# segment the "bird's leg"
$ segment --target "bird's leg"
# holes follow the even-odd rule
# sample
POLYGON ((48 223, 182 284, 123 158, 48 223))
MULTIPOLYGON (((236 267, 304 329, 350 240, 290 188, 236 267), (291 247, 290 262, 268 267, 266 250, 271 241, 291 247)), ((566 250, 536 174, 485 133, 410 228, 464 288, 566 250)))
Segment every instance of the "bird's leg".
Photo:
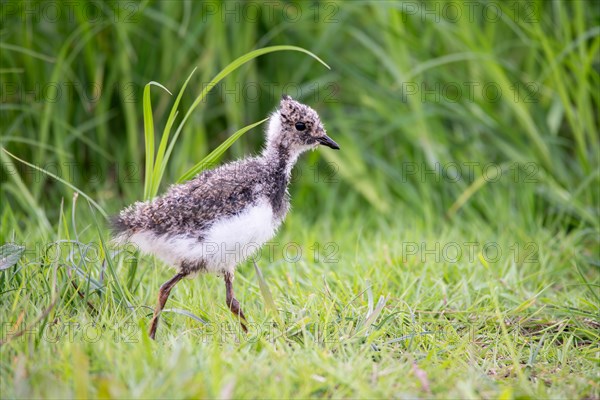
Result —
POLYGON ((247 328, 244 322, 246 319, 238 301, 235 297, 233 291, 233 278, 234 278, 232 273, 225 273, 224 277, 226 288, 226 302, 231 312, 240 318, 240 323, 244 332, 247 332, 247 328))
POLYGON ((182 279, 187 275, 187 273, 179 272, 169 280, 163 284, 160 288, 158 296, 158 302, 154 312, 149 333, 150 338, 154 340, 157 327, 160 314, 164 307, 169 297, 172 288, 182 279))

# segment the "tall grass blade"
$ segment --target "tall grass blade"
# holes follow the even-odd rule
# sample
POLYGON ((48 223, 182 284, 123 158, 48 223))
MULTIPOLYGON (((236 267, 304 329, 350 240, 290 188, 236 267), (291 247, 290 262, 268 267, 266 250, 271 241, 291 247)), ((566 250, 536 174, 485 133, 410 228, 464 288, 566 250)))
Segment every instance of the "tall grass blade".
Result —
POLYGON ((163 162, 164 156, 166 151, 171 129, 178 114, 178 107, 183 94, 191 78, 197 69, 195 67, 184 83, 178 94, 178 95, 172 107, 164 129, 157 153, 153 171, 152 172, 152 186, 151 193, 155 196, 159 189, 160 179, 166 167, 166 162, 163 162))
MULTIPOLYGON (((279 46, 272 46, 255 50, 247 53, 241 56, 229 64, 223 69, 206 85, 190 107, 178 127, 169 145, 165 154, 162 166, 167 164, 176 142, 187 120, 196 108, 203 100, 210 91, 213 88, 222 80, 234 71, 246 63, 262 55, 282 51, 296 51, 305 53, 312 57, 329 69, 331 69, 326 63, 313 53, 307 50, 296 46, 283 45, 279 46)), ((156 185, 151 197, 155 196, 157 192, 164 173, 165 168, 162 168, 157 176, 154 177, 156 185)))
POLYGON ((203 170, 215 166, 218 160, 226 150, 242 136, 246 132, 268 120, 268 117, 262 120, 247 126, 237 131, 222 143, 218 147, 205 157, 198 163, 191 168, 178 179, 177 183, 183 182, 191 178, 203 170))
POLYGON ((128 309, 130 309, 132 305, 132 296, 127 289, 124 288, 121 284, 114 265, 109 252, 107 251, 108 247, 105 243, 102 230, 100 229, 100 225, 96 219, 95 213, 90 209, 101 245, 104 252, 104 257, 108 266, 109 272, 113 278, 117 293, 121 301, 124 301, 128 309))
POLYGON ((108 220, 108 215, 104 209, 95 201, 88 195, 81 190, 70 183, 54 174, 39 167, 26 161, 19 158, 5 149, 1 148, 6 154, 18 161, 28 166, 49 176, 64 184, 73 190, 80 193, 86 199, 108 220))
POLYGON ((277 308, 273 299, 271 292, 267 283, 263 275, 261 270, 258 266, 255 260, 253 260, 254 267, 255 269, 259 284, 259 287, 264 300, 266 308, 271 311, 276 318, 278 318, 277 308))
POLYGON ((145 152, 146 156, 145 169, 144 200, 148 200, 151 198, 152 182, 154 166, 154 125, 150 93, 150 89, 152 85, 156 86, 161 88, 171 95, 172 95, 170 91, 162 85, 156 82, 152 81, 145 85, 143 96, 144 135, 145 139, 145 152))

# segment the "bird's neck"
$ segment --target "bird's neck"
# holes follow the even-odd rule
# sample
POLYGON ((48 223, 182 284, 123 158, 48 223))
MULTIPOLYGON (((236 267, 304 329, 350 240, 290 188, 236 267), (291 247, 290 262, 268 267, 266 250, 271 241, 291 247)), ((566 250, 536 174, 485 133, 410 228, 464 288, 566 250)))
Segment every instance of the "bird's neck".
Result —
POLYGON ((291 176, 291 172, 300 154, 298 151, 293 151, 280 143, 269 142, 262 155, 268 166, 273 168, 278 173, 282 173, 285 177, 288 183, 291 176))

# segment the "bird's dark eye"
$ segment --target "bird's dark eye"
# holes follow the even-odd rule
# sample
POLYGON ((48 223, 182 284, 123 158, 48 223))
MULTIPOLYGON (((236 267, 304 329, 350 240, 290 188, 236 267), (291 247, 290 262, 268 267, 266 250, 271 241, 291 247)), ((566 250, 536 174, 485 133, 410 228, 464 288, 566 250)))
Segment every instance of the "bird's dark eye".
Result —
POLYGON ((296 122, 295 125, 296 130, 300 131, 304 131, 306 128, 306 126, 304 122, 296 122))

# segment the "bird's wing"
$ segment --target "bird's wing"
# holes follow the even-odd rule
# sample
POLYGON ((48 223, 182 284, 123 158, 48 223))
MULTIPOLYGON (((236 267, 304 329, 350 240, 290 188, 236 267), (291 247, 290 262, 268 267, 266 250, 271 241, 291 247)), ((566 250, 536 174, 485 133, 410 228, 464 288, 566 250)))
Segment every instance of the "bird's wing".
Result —
POLYGON ((259 195, 256 188, 260 181, 260 166, 255 162, 248 162, 228 164, 215 170, 205 171, 186 183, 172 186, 164 195, 151 202, 146 210, 148 227, 157 233, 189 233, 194 234, 205 229, 215 221, 221 218, 238 214, 248 205, 256 201, 259 195))

